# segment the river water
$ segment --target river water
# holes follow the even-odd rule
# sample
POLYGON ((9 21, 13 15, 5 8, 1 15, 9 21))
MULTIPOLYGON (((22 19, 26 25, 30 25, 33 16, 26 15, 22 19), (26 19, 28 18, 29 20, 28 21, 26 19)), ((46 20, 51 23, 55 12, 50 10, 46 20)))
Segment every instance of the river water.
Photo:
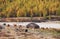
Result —
MULTIPOLYGON (((39 22, 41 23, 37 22, 33 22, 34 23, 35 23, 40 26, 40 29, 42 27, 47 28, 45 27, 52 28, 59 28, 60 30, 60 21, 50 21, 46 22, 39 22)), ((28 24, 32 22, 29 22, 0 22, 0 25, 4 24, 4 23, 12 25, 14 24, 26 26, 28 24)))

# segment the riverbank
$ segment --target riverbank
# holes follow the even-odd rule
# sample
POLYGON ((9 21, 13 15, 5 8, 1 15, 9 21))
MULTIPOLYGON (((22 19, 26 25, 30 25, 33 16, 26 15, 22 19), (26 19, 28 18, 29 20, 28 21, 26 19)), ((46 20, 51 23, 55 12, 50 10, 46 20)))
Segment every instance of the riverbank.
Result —
POLYGON ((2 18, 1 17, 0 22, 45 22, 49 20, 54 21, 60 21, 60 17, 51 17, 51 19, 46 18, 42 17, 31 17, 33 18, 29 17, 20 17, 16 18, 12 17, 13 18, 2 18))
MULTIPOLYGON (((0 26, 2 26, 3 28, 0 27, 0 39, 60 39, 60 21, 50 21, 46 22, 39 22, 41 23, 35 22, 0 22, 0 26), (39 26, 41 27, 37 29, 35 29, 34 27, 30 28, 32 27, 28 28, 26 26, 31 23, 34 23, 38 25, 39 26)), ((32 26, 32 25, 31 24, 31 26, 32 26)))

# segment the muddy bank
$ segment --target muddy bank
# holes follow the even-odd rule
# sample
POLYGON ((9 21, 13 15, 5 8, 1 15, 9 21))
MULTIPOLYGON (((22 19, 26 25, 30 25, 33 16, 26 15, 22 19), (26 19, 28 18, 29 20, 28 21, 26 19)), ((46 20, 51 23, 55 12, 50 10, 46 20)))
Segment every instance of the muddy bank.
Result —
MULTIPOLYGON (((39 17, 32 17, 34 18, 28 17, 20 17, 16 18, 2 18, 1 17, 0 22, 44 22, 50 19, 47 18, 39 17)), ((49 20, 56 21, 56 20, 60 21, 60 18, 56 17, 55 18, 51 17, 53 18, 49 20)))
POLYGON ((0 22, 26 22, 37 21, 44 20, 44 18, 43 17, 39 18, 41 17, 33 17, 35 18, 27 17, 21 17, 17 18, 2 18, 1 17, 0 22))

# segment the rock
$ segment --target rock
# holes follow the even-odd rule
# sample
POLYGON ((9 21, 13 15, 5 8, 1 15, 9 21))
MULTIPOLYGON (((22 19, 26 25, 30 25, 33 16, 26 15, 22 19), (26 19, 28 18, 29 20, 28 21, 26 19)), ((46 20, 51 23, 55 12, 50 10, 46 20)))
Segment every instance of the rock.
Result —
POLYGON ((6 23, 3 23, 4 26, 6 26, 6 23))
POLYGON ((26 26, 28 28, 32 28, 39 29, 40 28, 39 25, 38 25, 34 23, 31 23, 26 26))

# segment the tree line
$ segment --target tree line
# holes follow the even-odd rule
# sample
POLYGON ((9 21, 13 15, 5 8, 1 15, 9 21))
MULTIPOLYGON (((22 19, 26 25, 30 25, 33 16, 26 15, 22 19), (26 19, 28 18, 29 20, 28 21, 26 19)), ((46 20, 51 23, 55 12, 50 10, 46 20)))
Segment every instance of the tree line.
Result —
POLYGON ((50 16, 52 13, 52 15, 56 14, 56 15, 60 16, 60 0, 0 0, 0 18, 4 18, 15 17, 40 17, 44 16, 42 17, 50 16))

